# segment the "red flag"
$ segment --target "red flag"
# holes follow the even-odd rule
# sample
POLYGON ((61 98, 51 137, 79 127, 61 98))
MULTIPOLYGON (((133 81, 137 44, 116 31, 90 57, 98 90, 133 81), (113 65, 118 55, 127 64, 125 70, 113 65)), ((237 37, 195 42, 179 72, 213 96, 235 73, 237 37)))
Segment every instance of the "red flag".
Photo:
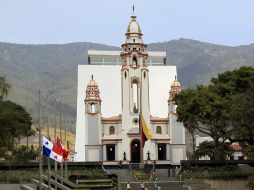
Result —
POLYGON ((60 150, 61 148, 61 150, 63 154, 63 158, 66 162, 69 152, 68 141, 67 144, 67 150, 64 148, 62 144, 60 139, 59 138, 58 136, 57 139, 57 146, 60 150))

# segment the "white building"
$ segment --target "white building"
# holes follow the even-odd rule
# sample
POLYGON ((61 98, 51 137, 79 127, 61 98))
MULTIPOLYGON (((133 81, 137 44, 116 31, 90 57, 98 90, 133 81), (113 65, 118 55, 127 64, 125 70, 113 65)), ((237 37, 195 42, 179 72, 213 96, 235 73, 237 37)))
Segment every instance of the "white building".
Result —
POLYGON ((139 163, 150 159, 162 164, 173 164, 177 165, 186 158, 185 130, 182 123, 178 123, 173 98, 175 94, 181 92, 181 86, 176 77, 176 66, 165 66, 165 52, 146 52, 147 45, 143 43, 141 30, 140 26, 136 20, 136 16, 133 13, 125 35, 127 39, 122 46, 122 51, 102 52, 91 51, 87 54, 92 55, 116 56, 115 62, 109 61, 105 59, 100 63, 89 59, 90 65, 80 65, 78 69, 78 89, 77 112, 76 142, 75 147, 75 161, 103 161, 104 164, 116 164, 124 160, 139 163), (139 130, 139 117, 141 113, 144 117, 147 125, 154 136, 146 142, 143 150, 140 142, 141 136, 139 130), (155 117, 151 115, 151 109, 155 109, 156 106, 158 115, 165 107, 167 112, 165 117, 155 117), (109 117, 101 117, 108 113, 119 109, 117 115, 109 117), (88 82, 88 73, 93 75, 88 82), (85 89, 85 82, 88 84, 85 89))

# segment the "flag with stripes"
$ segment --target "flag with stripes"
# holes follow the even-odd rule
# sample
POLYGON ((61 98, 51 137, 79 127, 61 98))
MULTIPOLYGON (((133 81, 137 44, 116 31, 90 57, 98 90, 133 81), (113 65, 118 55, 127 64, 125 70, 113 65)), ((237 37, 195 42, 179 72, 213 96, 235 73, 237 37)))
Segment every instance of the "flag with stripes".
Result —
POLYGON ((152 134, 148 127, 147 126, 143 115, 141 115, 139 121, 141 129, 141 134, 142 140, 141 138, 142 142, 142 147, 144 147, 146 141, 151 139, 152 138, 152 134))

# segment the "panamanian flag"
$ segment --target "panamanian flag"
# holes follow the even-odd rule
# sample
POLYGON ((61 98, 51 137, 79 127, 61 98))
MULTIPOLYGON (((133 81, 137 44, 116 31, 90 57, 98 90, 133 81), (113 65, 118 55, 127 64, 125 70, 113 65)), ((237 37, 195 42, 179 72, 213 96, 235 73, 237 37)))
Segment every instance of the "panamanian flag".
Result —
POLYGON ((63 158, 63 153, 62 149, 56 146, 50 141, 45 137, 43 135, 43 155, 44 155, 58 162, 62 162, 63 158))

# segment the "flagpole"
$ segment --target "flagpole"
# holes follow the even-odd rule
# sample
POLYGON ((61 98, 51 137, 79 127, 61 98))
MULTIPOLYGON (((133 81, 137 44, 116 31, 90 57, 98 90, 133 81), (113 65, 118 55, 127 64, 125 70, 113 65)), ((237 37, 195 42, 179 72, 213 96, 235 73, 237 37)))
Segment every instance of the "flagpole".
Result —
MULTIPOLYGON (((47 113, 48 119, 47 117, 48 121, 46 122, 48 122, 47 125, 47 131, 48 139, 50 139, 50 126, 49 111, 49 96, 47 92, 47 105, 46 103, 47 107, 47 113)), ((48 189, 51 189, 51 181, 50 183, 51 177, 51 170, 50 159, 48 156, 48 180, 49 178, 48 183, 48 189)))
MULTIPOLYGON (((54 137, 55 139, 54 140, 56 145, 57 140, 57 136, 56 132, 57 126, 56 115, 57 105, 57 101, 55 98, 55 103, 54 118, 54 137)), ((55 181, 57 181, 57 163, 55 160, 54 164, 55 176, 55 181)), ((57 189, 56 185, 55 188, 56 189, 57 189)))
MULTIPOLYGON (((67 151, 68 151, 67 142, 67 129, 66 120, 64 120, 65 122, 64 121, 65 131, 65 146, 67 147, 67 151)), ((68 175, 67 174, 67 158, 65 161, 65 176, 66 180, 68 175)))
MULTIPOLYGON (((60 101, 60 140, 62 143, 62 107, 61 98, 60 101)), ((63 162, 61 162, 60 165, 61 177, 61 181, 60 179, 61 183, 62 185, 63 183, 63 179, 62 181, 63 175, 63 162)))
POLYGON ((139 128, 140 138, 140 150, 141 148, 140 155, 141 163, 143 163, 143 147, 142 132, 142 71, 141 73, 141 77, 140 92, 140 116, 139 120, 140 118, 140 123, 141 125, 139 126, 140 130, 139 128))
POLYGON ((42 168, 42 155, 41 140, 41 115, 40 117, 41 112, 40 108, 41 104, 40 106, 41 102, 41 92, 39 88, 39 190, 42 190, 42 177, 43 173, 42 168))

